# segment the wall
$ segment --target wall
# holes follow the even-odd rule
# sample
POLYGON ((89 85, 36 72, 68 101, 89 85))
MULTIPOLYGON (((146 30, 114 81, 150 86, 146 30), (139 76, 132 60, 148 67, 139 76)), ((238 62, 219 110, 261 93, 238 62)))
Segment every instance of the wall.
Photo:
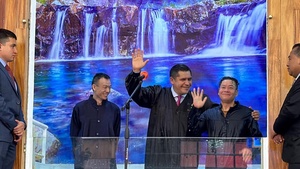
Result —
MULTIPOLYGON (((272 15, 272 19, 269 19, 268 24, 268 96, 269 100, 268 105, 268 109, 269 127, 272 127, 274 120, 277 116, 282 103, 291 85, 293 78, 288 75, 285 64, 287 60, 287 56, 292 46, 295 42, 299 42, 300 33, 299 24, 300 14, 299 10, 300 6, 300 2, 297 0, 292 0, 288 1, 284 0, 278 0, 274 1, 268 0, 268 15, 272 15)), ((29 0, 17 1, 19 0, 0 0, 0 4, 1 8, 0 13, 0 27, 10 29, 16 33, 18 37, 18 49, 19 57, 9 66, 13 67, 16 78, 20 84, 23 100, 23 109, 26 117, 27 90, 28 82, 28 66, 28 23, 22 23, 23 19, 28 20, 29 16, 29 0)), ((282 145, 276 145, 269 139, 269 168, 278 168, 282 169, 287 168, 285 163, 281 161, 281 153, 282 145)), ((22 144, 18 144, 18 155, 15 168, 24 168, 24 155, 22 152, 25 139, 24 137, 22 144)))
MULTIPOLYGON (((269 131, 271 131, 275 119, 278 115, 282 103, 287 93, 291 86, 293 79, 287 72, 286 65, 289 53, 294 43, 300 42, 300 31, 299 27, 300 13, 300 2, 297 0, 286 1, 284 0, 278 0, 274 1, 268 0, 268 15, 269 19, 268 24, 268 88, 268 95, 269 101, 268 105, 269 131)), ((278 168, 282 169, 287 168, 286 163, 282 162, 281 155, 282 145, 275 145, 271 139, 269 141, 269 168, 278 168)))

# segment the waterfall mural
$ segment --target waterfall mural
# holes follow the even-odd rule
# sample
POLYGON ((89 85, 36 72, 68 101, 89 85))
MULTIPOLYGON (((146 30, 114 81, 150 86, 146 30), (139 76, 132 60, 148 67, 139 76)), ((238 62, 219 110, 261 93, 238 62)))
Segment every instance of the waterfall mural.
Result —
POLYGON ((150 48, 154 50, 151 52, 157 55, 160 54, 168 54, 169 50, 169 45, 168 41, 169 41, 168 27, 167 23, 163 18, 163 11, 161 10, 157 11, 153 10, 155 11, 151 11, 151 18, 153 21, 152 29, 150 29, 149 33, 151 38, 149 40, 150 48))
POLYGON ((64 44, 62 40, 62 31, 61 31, 63 27, 63 22, 65 18, 66 13, 66 9, 62 9, 57 11, 56 16, 55 28, 53 40, 52 47, 51 45, 50 51, 48 57, 49 58, 52 60, 58 60, 61 53, 64 47, 64 44))
MULTIPOLYGON (((211 0, 193 0, 161 1, 157 2, 149 1, 134 2, 125 0, 121 2, 95 1, 80 1, 60 0, 52 3, 38 4, 36 11, 36 33, 34 110, 33 115, 34 119, 48 126, 48 131, 52 133, 60 142, 59 146, 48 155, 46 161, 48 163, 73 163, 73 159, 69 134, 69 124, 73 106, 78 102, 88 98, 91 87, 91 80, 95 73, 102 72, 110 74, 112 85, 112 92, 108 99, 122 107, 128 97, 124 83, 126 75, 131 72, 131 53, 136 48, 144 49, 145 57, 151 59, 145 69, 149 74, 149 78, 143 82, 143 86, 158 84, 169 87, 169 70, 174 64, 181 63, 187 64, 193 70, 193 87, 200 87, 216 102, 220 102, 217 95, 218 81, 224 76, 232 76, 238 79, 240 83, 238 101, 260 111, 261 117, 259 121, 260 128, 264 136, 267 136, 267 89, 266 60, 266 0, 242 0, 238 3, 228 4, 224 2, 211 0)), ((146 136, 149 113, 148 109, 138 107, 135 103, 131 103, 130 117, 130 137, 142 137, 146 136)), ((131 161, 135 163, 143 163, 143 156, 132 156, 131 161)), ((125 112, 122 112, 122 120, 121 137, 124 137, 125 123, 125 112)), ((118 154, 119 161, 124 158, 124 154, 118 154)), ((141 143, 141 152, 145 143, 141 143)))
POLYGON ((95 52, 94 57, 100 56, 104 56, 104 49, 102 44, 104 44, 107 34, 107 30, 105 26, 103 25, 102 25, 98 28, 97 29, 96 33, 95 52))

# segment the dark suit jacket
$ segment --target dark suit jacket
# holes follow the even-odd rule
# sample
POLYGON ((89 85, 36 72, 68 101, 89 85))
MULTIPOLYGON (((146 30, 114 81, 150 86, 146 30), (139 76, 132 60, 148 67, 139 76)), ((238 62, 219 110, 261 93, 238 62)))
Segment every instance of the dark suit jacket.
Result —
POLYGON ((8 142, 12 142, 14 138, 13 135, 13 129, 18 125, 15 121, 16 119, 20 121, 23 121, 26 127, 26 125, 21 106, 21 98, 18 85, 17 86, 17 81, 16 83, 18 90, 16 90, 14 82, 10 76, 9 75, 4 66, 0 63, 0 134, 1 132, 0 141, 8 142))
POLYGON ((282 154, 282 160, 288 163, 300 163, 300 78, 297 79, 297 80, 292 86, 285 99, 280 111, 279 115, 275 121, 273 128, 276 133, 279 134, 283 135, 284 139, 283 149, 282 154))

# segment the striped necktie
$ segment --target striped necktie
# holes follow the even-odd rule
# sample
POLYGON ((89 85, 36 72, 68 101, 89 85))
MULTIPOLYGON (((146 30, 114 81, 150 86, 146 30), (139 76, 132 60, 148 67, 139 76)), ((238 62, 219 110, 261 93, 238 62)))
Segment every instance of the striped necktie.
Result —
POLYGON ((181 102, 181 97, 183 96, 179 95, 177 97, 177 106, 179 106, 181 102))

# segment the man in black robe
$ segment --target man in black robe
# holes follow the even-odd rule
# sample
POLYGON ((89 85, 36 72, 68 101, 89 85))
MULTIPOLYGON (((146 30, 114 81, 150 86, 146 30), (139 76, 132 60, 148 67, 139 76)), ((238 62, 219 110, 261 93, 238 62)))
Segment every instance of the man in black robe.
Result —
MULTIPOLYGON (((147 169, 167 169, 186 168, 181 155, 181 141, 180 137, 194 136, 188 132, 188 119, 193 117, 193 115, 198 111, 202 112, 212 107, 213 103, 207 95, 203 94, 203 90, 195 89, 191 94, 190 89, 192 82, 192 72, 189 67, 183 64, 177 64, 170 69, 170 81, 173 86, 168 88, 157 85, 145 87, 139 87, 132 98, 139 106, 149 108, 151 109, 148 127, 146 146, 145 167, 147 169), (179 95, 181 99, 178 101, 179 95)), ((139 78, 141 70, 147 63, 149 60, 143 60, 143 51, 136 49, 132 56, 132 66, 133 70, 126 78, 126 87, 130 96, 133 93, 134 89, 138 86, 141 79, 139 78)), ((198 168, 198 160, 197 157, 191 167, 198 168)))

